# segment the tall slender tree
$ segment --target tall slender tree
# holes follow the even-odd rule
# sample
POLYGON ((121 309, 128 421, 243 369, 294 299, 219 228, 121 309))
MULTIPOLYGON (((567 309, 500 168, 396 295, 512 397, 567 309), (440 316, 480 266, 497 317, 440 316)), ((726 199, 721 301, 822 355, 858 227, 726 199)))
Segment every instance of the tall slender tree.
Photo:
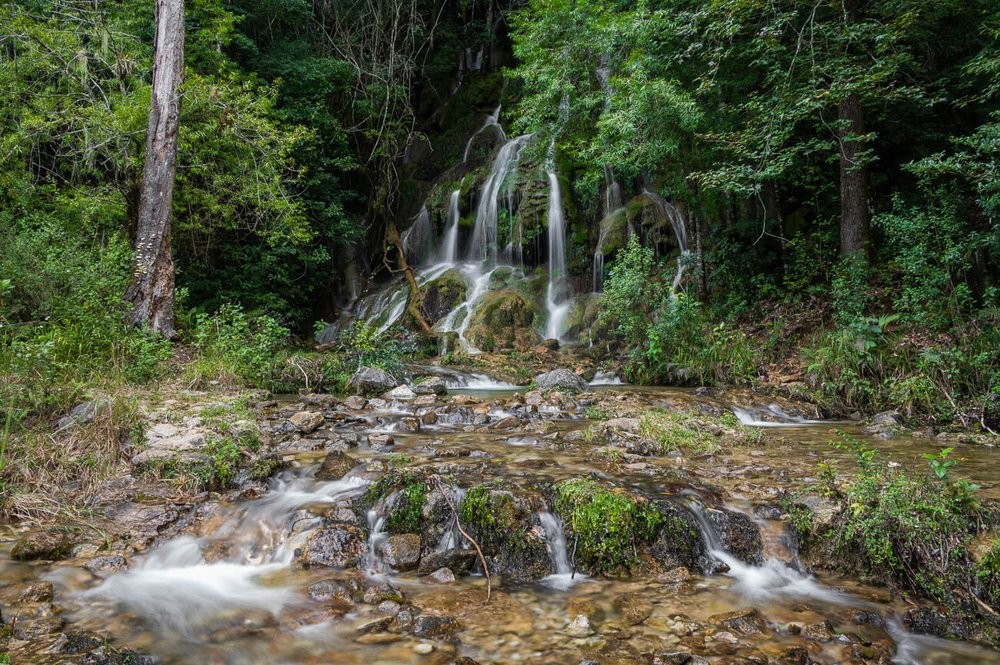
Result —
POLYGON ((156 27, 152 89, 137 232, 134 241, 134 256, 130 283, 124 297, 132 306, 131 323, 138 327, 146 327, 168 339, 176 337, 174 318, 174 266, 171 254, 171 214, 176 170, 178 131, 180 111, 179 85, 183 75, 184 47, 184 0, 156 0, 156 27))

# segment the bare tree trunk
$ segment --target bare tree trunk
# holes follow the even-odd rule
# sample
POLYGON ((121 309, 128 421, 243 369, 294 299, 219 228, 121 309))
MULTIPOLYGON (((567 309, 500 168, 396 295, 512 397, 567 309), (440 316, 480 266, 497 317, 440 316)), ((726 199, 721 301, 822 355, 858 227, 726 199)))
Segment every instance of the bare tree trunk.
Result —
POLYGON ((178 90, 183 74, 184 38, 184 0, 156 0, 156 28, 151 106, 148 123, 146 147, 131 279, 124 298, 132 305, 131 324, 137 327, 146 327, 170 340, 176 337, 174 322, 174 267, 171 254, 170 221, 175 178, 180 104, 178 90))
POLYGON ((407 260, 399 231, 394 221, 388 220, 386 227, 386 244, 396 247, 397 259, 409 286, 409 294, 407 311, 420 329, 422 333, 428 337, 434 337, 434 332, 420 311, 419 306, 419 289, 414 272, 407 260))
MULTIPOLYGON (((860 156, 862 144, 858 139, 865 131, 863 110, 860 95, 856 92, 849 92, 838 107, 838 118, 841 126, 838 133, 840 152, 840 172, 841 218, 840 225, 841 255, 848 256, 866 249, 869 221, 868 198, 868 174, 860 156)), ((858 20, 858 0, 843 0, 844 22, 849 26, 858 20)))
POLYGON ((864 133, 864 118, 859 95, 851 92, 842 102, 839 108, 839 119, 844 123, 839 136, 840 150, 840 174, 841 208, 840 234, 842 255, 846 256, 865 249, 869 223, 867 169, 860 161, 861 146, 856 139, 852 139, 850 135, 858 136, 864 133))

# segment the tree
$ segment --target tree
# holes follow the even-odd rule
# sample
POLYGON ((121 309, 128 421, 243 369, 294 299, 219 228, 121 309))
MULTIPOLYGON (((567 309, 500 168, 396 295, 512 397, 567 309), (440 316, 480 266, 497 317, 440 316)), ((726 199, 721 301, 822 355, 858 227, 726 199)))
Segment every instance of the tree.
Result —
POLYGON ((180 115, 179 85, 183 74, 184 42, 184 13, 183 0, 157 0, 152 93, 148 125, 142 187, 131 280, 124 299, 132 305, 131 322, 135 327, 146 327, 169 339, 176 337, 174 322, 174 266, 171 254, 170 227, 176 169, 178 130, 180 115))

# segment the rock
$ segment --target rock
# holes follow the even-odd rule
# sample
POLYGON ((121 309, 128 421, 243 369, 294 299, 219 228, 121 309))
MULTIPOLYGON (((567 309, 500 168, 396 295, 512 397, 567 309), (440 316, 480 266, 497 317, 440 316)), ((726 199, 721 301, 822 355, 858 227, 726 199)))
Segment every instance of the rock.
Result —
POLYGON ((638 625, 647 619, 653 613, 653 603, 642 594, 638 593, 629 593, 620 596, 614 599, 614 605, 622 615, 622 619, 629 625, 638 625))
POLYGON ((474 659, 466 656, 463 656, 456 659, 451 665, 480 665, 480 663, 474 659))
POLYGON ((355 373, 349 381, 349 388, 354 392, 363 395, 376 395, 385 393, 395 388, 398 384, 394 377, 384 370, 376 368, 366 367, 361 367, 355 373))
POLYGON ((343 404, 347 409, 354 410, 360 410, 364 409, 368 401, 363 397, 359 395, 352 395, 344 400, 343 404))
POLYGON ((577 391, 583 391, 587 389, 587 383, 580 377, 567 369, 561 368, 535 376, 535 382, 538 388, 543 391, 558 389, 577 391))
POLYGON ((379 551, 386 563, 396 569, 402 571, 412 570, 416 568, 420 559, 421 543, 421 535, 410 533, 389 536, 379 547, 379 551))
POLYGON ((428 581, 439 584, 453 584, 456 580, 456 575, 448 568, 442 567, 432 573, 428 576, 428 581))
POLYGON ((585 615, 581 614, 575 617, 568 625, 566 628, 566 633, 573 637, 586 637, 591 635, 595 632, 588 618, 585 615))
POLYGON ((437 278, 430 281, 421 287, 417 299, 417 303, 420 311, 424 317, 432 326, 447 315, 460 303, 465 300, 468 288, 465 279, 459 271, 453 269, 447 271, 437 278))
POLYGON ((361 529, 345 524, 337 524, 319 529, 306 541, 304 547, 296 553, 305 567, 327 567, 346 568, 355 566, 362 558, 365 552, 366 539, 361 529))
POLYGON ((309 411, 301 411, 294 414, 289 418, 289 422, 304 434, 310 434, 324 424, 324 418, 322 413, 309 411))
POLYGON ((356 467, 359 463, 354 458, 340 451, 332 451, 327 454, 316 473, 316 479, 325 481, 341 479, 350 471, 356 467))
POLYGON ((147 438, 166 438, 175 436, 181 432, 175 425, 168 423, 159 423, 151 427, 147 432, 147 438))
POLYGON ((337 580, 331 579, 327 579, 310 585, 307 589, 307 594, 309 598, 317 602, 328 602, 336 599, 337 600, 353 604, 354 595, 351 589, 345 584, 337 580))
POLYGON ((426 555, 421 559, 417 571, 418 575, 427 575, 432 574, 441 568, 446 568, 458 574, 468 573, 476 564, 478 557, 474 550, 451 549, 443 552, 433 552, 426 555))
POLYGON ((378 605, 385 601, 390 600, 402 604, 404 601, 404 597, 401 591, 388 582, 370 584, 365 590, 363 597, 365 603, 372 605, 378 605))
POLYGON ((392 447, 395 443, 393 437, 387 434, 370 434, 368 437, 368 443, 371 448, 375 450, 384 450, 392 447))
POLYGON ((111 400, 105 397, 101 397, 77 405, 72 409, 68 417, 72 419, 75 423, 81 424, 93 422, 98 416, 108 411, 111 406, 111 400))
POLYGON ((601 425, 602 429, 623 431, 631 433, 638 433, 640 425, 640 418, 614 418, 604 421, 601 425))
POLYGON ((118 572, 126 568, 128 564, 126 559, 120 555, 107 555, 93 558, 84 565, 84 568, 92 573, 101 577, 105 577, 118 572))
POLYGON ((807 625, 802 628, 801 634, 805 637, 812 640, 823 642, 830 641, 833 637, 833 627, 828 620, 821 622, 807 625))
POLYGON ((759 529, 751 517, 745 514, 728 510, 709 509, 704 512, 715 527, 725 550, 745 562, 755 565, 761 565, 763 561, 763 547, 759 529))
POLYGON ((46 530, 26 534, 16 541, 11 550, 10 555, 12 559, 21 561, 32 560, 60 560, 69 557, 73 547, 76 543, 70 534, 57 530, 46 530))
POLYGON ((466 337, 475 347, 488 352, 500 352, 512 350, 528 351, 540 341, 540 337, 535 328, 534 321, 540 313, 535 299, 526 297, 513 289, 489 290, 477 301, 466 331, 466 337))
POLYGON ((422 615, 415 618, 413 623, 412 634, 417 637, 424 638, 443 637, 453 634, 459 627, 459 623, 455 618, 448 616, 422 615))
POLYGON ((434 651, 434 645, 430 643, 426 642, 421 642, 413 646, 413 651, 418 654, 423 655, 428 655, 434 651))
POLYGON ((404 417, 399 420, 396 425, 396 431, 403 433, 416 433, 420 431, 421 422, 418 418, 410 417, 404 417))
POLYGON ((674 652, 665 652, 658 654, 653 657, 653 665, 685 665, 691 662, 693 656, 690 652, 676 651, 674 652))
POLYGON ((338 401, 337 397, 334 395, 322 393, 309 393, 300 397, 300 399, 304 404, 316 406, 326 409, 332 409, 337 405, 338 401))
POLYGON ((21 592, 18 599, 20 603, 43 602, 52 602, 54 590, 52 583, 43 581, 30 584, 21 592))
POLYGON ((902 427, 902 416, 899 412, 893 411, 885 411, 877 414, 871 418, 865 428, 865 431, 874 435, 879 438, 892 438, 902 427))
POLYGON ((734 632, 744 635, 758 635, 765 634, 767 630, 767 625, 759 611, 755 609, 748 608, 730 612, 718 614, 709 617, 708 621, 722 626, 734 632))
POLYGON ((413 400, 417 395, 408 385, 400 385, 387 392, 385 396, 387 399, 406 400, 413 400))
POLYGON ((423 379, 413 385, 412 389, 416 395, 445 395, 447 392, 447 387, 445 381, 439 377, 435 376, 423 379))

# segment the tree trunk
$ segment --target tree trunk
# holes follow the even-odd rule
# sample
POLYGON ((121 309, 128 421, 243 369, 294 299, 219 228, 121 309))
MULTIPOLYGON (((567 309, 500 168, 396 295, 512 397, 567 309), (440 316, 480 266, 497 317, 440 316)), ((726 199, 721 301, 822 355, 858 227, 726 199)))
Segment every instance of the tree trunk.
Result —
POLYGON ((409 294, 407 311, 426 337, 434 337, 433 330, 419 310, 419 289, 414 272, 406 258, 402 240, 397 227, 394 221, 388 220, 386 227, 386 244, 395 246, 397 254, 397 259, 409 286, 409 294))
MULTIPOLYGON (((865 132, 863 111, 860 95, 856 92, 849 92, 840 103, 838 110, 839 129, 838 134, 840 161, 841 220, 840 225, 841 255, 848 256, 866 249, 869 222, 867 166, 861 162, 862 143, 859 139, 865 132)), ((844 22, 849 26, 858 21, 858 0, 843 0, 844 22)))
POLYGON ((169 339, 177 337, 174 322, 174 267, 171 254, 170 222, 175 177, 180 103, 178 88, 183 75, 184 35, 184 13, 183 0, 156 0, 156 26, 151 104, 147 130, 146 147, 131 279, 124 298, 132 305, 131 324, 137 327, 145 327, 169 339))
POLYGON ((841 254, 846 256, 865 249, 868 233, 869 220, 867 167, 860 163, 861 144, 856 138, 864 133, 863 111, 861 107, 860 96, 856 93, 849 93, 839 106, 839 118, 843 125, 839 135, 840 152, 841 220, 840 224, 841 254))

